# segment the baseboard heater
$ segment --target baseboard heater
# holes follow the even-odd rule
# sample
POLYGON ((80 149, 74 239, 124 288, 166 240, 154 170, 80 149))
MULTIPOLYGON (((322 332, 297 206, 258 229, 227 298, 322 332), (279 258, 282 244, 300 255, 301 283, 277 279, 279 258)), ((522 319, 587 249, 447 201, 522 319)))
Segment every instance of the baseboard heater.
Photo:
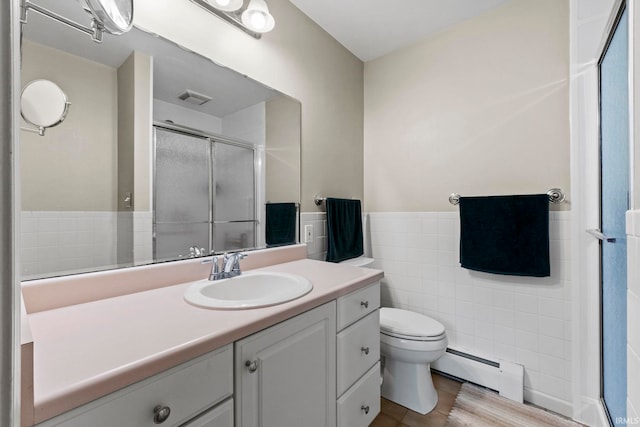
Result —
POLYGON ((498 392, 502 396, 521 403, 523 402, 524 384, 524 369, 522 365, 502 360, 493 361, 447 347, 446 353, 439 359, 430 365, 433 370, 458 379, 476 384, 498 392))

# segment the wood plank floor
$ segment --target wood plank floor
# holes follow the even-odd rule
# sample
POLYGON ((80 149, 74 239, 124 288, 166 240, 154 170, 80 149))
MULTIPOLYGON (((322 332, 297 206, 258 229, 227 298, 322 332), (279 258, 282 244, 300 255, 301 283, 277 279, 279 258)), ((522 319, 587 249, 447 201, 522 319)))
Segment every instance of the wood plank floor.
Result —
POLYGON ((454 403, 461 386, 460 382, 445 377, 436 373, 432 373, 434 385, 438 394, 438 403, 435 409, 427 415, 422 415, 383 398, 381 401, 381 412, 374 420, 370 427, 443 427, 445 424, 450 411, 454 403))

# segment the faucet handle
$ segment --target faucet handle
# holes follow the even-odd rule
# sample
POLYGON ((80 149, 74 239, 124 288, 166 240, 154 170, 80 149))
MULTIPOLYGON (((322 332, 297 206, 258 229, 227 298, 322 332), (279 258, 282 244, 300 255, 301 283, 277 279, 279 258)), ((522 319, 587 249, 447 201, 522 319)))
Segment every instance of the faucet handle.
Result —
POLYGON ((209 278, 211 281, 220 279, 221 277, 220 269, 217 256, 213 256, 212 259, 212 267, 211 272, 209 278))
POLYGON ((233 277, 241 274, 241 270, 239 261, 247 256, 247 254, 242 252, 235 252, 237 253, 225 254, 224 256, 224 260, 223 264, 224 266, 222 274, 226 277, 233 277))
POLYGON ((232 255, 234 255, 234 264, 233 266, 234 270, 240 270, 239 260, 246 258, 249 255, 246 253, 242 252, 238 252, 232 255))

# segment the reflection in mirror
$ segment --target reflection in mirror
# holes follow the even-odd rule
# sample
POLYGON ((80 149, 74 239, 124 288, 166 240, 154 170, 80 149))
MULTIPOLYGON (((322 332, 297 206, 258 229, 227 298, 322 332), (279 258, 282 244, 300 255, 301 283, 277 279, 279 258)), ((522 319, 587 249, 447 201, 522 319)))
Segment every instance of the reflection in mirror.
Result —
MULTIPOLYGON (((40 80, 31 81, 24 88, 21 95, 21 115, 24 120, 38 129, 32 130, 36 132, 43 137, 46 129, 58 125, 65 119, 70 104, 65 93, 61 90, 59 86, 48 80, 40 80)), ((26 128, 23 130, 29 130, 32 128, 26 128)))
MULTIPOLYGON (((77 0, 87 13, 80 16, 80 18, 91 16, 91 24, 84 24, 82 19, 75 17, 68 16, 64 13, 68 7, 63 7, 63 14, 47 5, 48 0, 37 1, 21 0, 20 9, 20 22, 25 25, 28 21, 29 11, 35 12, 60 24, 89 35, 93 41, 98 43, 102 42, 104 32, 115 35, 119 35, 125 33, 131 29, 133 20, 133 0, 77 0)), ((78 15, 77 11, 72 15, 78 15)))
MULTIPOLYGON (((55 81, 74 103, 62 126, 50 129, 43 138, 27 132, 21 132, 22 240, 22 278, 29 279, 131 266, 205 255, 214 252, 265 247, 265 205, 287 203, 298 206, 300 191, 300 102, 156 36, 134 28, 123 36, 105 38, 100 45, 70 29, 34 15, 23 28, 22 82, 43 79, 55 81)), ((42 1, 42 5, 72 18, 71 2, 42 1)))
POLYGON ((111 34, 118 35, 128 32, 132 28, 133 16, 133 0, 83 0, 87 8, 98 22, 103 26, 105 30, 111 34))

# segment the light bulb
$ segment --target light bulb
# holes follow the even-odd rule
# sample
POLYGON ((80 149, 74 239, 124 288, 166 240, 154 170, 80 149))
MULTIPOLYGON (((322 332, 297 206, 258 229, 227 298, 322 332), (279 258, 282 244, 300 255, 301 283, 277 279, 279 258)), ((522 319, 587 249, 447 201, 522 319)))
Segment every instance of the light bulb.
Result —
POLYGON ((243 4, 243 0, 204 0, 216 9, 228 12, 232 12, 237 10, 241 8, 243 4))
POLYGON ((265 0, 250 0, 249 4, 241 16, 242 23, 249 29, 259 33, 271 31, 274 27, 275 22, 273 17, 269 12, 268 7, 265 0))
POLYGON ((260 30, 264 28, 267 20, 264 13, 257 11, 252 13, 250 18, 251 24, 251 26, 257 30, 260 30))

